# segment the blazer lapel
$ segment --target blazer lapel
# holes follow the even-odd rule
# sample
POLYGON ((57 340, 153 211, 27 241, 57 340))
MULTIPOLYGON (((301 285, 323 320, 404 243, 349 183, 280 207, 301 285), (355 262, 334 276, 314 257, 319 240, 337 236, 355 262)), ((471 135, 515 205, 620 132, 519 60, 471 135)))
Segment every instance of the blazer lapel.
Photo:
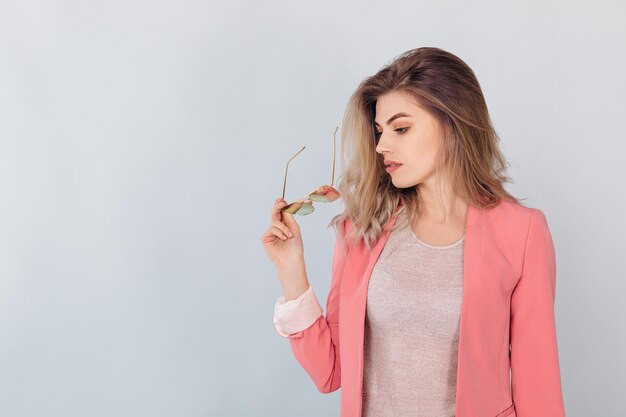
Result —
POLYGON ((464 245, 463 283, 462 300, 460 314, 456 393, 456 412, 459 417, 476 415, 474 409, 464 409, 477 401, 486 391, 481 383, 477 384, 478 378, 473 368, 484 365, 477 363, 482 354, 480 346, 476 342, 481 340, 475 336, 478 335, 478 328, 484 324, 477 320, 478 314, 476 314, 484 301, 480 298, 481 292, 482 254, 484 230, 483 224, 484 218, 484 210, 469 204, 464 245))

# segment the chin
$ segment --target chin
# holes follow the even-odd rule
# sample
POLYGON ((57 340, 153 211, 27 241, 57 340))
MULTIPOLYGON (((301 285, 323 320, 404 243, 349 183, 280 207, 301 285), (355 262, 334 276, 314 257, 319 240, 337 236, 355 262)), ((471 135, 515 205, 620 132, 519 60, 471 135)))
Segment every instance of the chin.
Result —
POLYGON ((394 179, 392 176, 392 184, 397 188, 401 189, 414 187, 419 184, 419 182, 402 180, 400 179, 394 179))

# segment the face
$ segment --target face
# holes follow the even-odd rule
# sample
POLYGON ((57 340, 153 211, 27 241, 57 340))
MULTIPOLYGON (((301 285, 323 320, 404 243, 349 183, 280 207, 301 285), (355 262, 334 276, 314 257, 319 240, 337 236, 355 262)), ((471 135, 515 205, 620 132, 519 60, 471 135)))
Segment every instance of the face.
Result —
POLYGON ((394 161, 402 164, 387 174, 391 176, 392 183, 398 188, 406 188, 421 184, 425 184, 434 188, 436 160, 442 140, 441 131, 438 121, 425 110, 417 105, 413 99, 405 93, 399 92, 390 92, 378 98, 376 106, 375 124, 377 133, 377 141, 376 152, 382 155, 385 161, 394 161))

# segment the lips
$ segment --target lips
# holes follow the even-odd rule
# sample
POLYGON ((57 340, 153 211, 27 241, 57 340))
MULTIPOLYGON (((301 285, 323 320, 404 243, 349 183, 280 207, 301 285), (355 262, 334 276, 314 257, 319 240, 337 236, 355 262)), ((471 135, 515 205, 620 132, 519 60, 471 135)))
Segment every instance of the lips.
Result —
POLYGON ((394 161, 389 160, 384 162, 385 166, 387 167, 391 165, 398 165, 396 166, 402 165, 401 163, 394 161))

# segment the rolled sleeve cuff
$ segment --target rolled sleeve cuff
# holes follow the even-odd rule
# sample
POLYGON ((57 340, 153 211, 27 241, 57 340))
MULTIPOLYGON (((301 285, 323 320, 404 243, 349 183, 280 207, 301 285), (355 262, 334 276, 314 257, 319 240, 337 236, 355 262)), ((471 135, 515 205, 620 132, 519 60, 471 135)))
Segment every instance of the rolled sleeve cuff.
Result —
POLYGON ((323 313, 323 311, 315 295, 311 286, 307 290, 294 300, 287 301, 284 296, 279 297, 275 303, 274 310, 273 324, 278 334, 283 337, 288 337, 291 335, 306 329, 312 325, 323 313))

